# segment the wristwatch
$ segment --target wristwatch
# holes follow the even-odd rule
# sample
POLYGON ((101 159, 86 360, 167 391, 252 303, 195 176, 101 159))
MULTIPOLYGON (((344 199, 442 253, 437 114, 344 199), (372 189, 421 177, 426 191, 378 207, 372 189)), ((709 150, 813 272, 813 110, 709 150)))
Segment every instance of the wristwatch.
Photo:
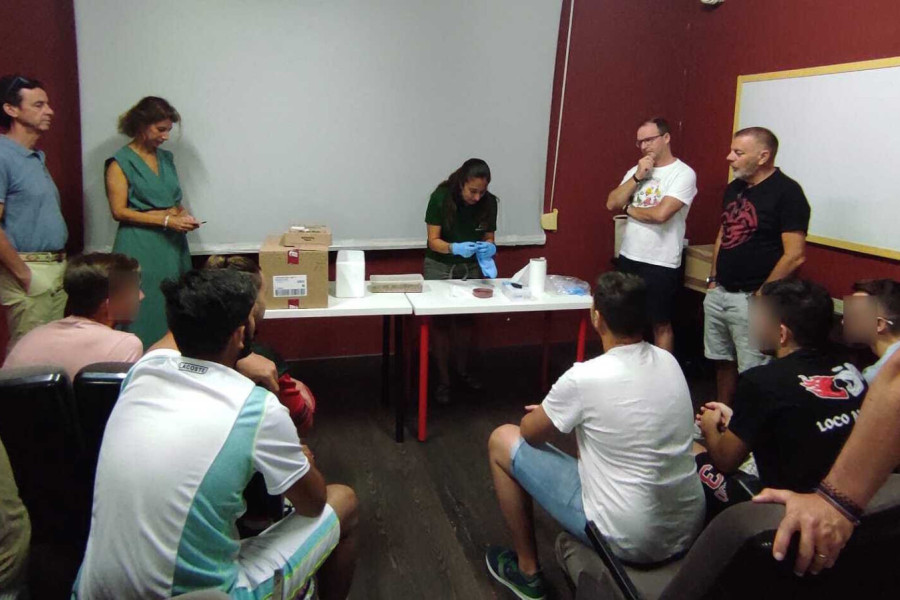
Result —
POLYGON ((637 178, 635 173, 632 177, 636 184, 640 185, 641 184, 643 180, 637 178))
POLYGON ((712 283, 717 283, 717 278, 713 275, 706 277, 706 284, 708 285, 712 283))

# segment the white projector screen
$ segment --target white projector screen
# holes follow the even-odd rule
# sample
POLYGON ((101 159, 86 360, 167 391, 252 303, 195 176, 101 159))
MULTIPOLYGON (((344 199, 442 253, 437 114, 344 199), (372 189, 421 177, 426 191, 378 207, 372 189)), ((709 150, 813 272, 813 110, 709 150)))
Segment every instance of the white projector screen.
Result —
POLYGON ((900 58, 741 77, 738 81, 735 129, 751 126, 764 126, 774 131, 781 141, 776 163, 803 186, 812 210, 809 232, 809 241, 865 253, 900 259, 900 238, 897 234, 897 225, 900 220, 900 204, 889 182, 896 169, 898 157, 893 139, 900 126, 900 58))
POLYGON ((174 152, 187 206, 205 225, 188 237, 195 253, 256 251, 265 235, 282 232, 295 223, 330 224, 336 247, 373 248, 424 247, 424 214, 430 191, 468 157, 483 157, 493 169, 491 189, 500 199, 498 242, 506 244, 541 244, 546 240, 538 222, 543 202, 552 89, 562 0, 155 0, 148 2, 113 0, 75 0, 85 195, 86 247, 92 251, 110 247, 116 231, 104 193, 103 164, 127 139, 116 133, 117 117, 145 95, 165 96, 179 111, 184 122, 165 147, 174 152))

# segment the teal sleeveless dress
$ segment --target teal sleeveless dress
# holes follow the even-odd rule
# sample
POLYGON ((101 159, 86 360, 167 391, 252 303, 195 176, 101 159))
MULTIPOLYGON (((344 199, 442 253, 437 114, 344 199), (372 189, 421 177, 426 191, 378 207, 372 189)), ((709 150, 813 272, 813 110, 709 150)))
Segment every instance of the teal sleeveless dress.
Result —
MULTIPOLYGON (((148 226, 120 223, 113 247, 114 252, 125 254, 138 260, 141 267, 143 299, 137 318, 124 329, 139 336, 146 350, 168 332, 165 311, 165 302, 160 287, 162 281, 169 278, 176 278, 191 268, 191 259, 185 234, 155 226, 148 226)), ((127 208, 139 211, 167 209, 181 205, 182 192, 175 167, 172 153, 164 150, 157 150, 159 170, 158 176, 130 147, 125 146, 106 162, 107 167, 114 160, 121 168, 128 182, 127 208)))

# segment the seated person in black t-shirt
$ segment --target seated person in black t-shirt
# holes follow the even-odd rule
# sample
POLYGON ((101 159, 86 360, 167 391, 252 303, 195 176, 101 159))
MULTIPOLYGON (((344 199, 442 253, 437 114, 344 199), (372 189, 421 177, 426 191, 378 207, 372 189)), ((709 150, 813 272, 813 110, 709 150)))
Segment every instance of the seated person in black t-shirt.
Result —
POLYGON ((707 496, 707 515, 710 519, 732 504, 749 499, 759 488, 742 480, 729 480, 753 451, 762 486, 805 492, 812 490, 827 473, 852 429, 867 389, 864 379, 855 367, 836 358, 827 348, 833 317, 833 302, 827 291, 819 285, 801 280, 780 280, 766 284, 751 305, 751 333, 760 350, 778 360, 746 371, 739 380, 733 409, 719 403, 708 403, 696 418, 707 442, 707 451, 696 456, 699 473, 707 496))

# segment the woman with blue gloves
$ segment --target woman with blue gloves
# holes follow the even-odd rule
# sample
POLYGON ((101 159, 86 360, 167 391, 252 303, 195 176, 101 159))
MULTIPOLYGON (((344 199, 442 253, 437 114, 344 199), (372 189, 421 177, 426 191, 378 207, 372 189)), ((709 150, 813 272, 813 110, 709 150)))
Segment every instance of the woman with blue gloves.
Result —
MULTIPOLYGON (((493 258, 496 253, 495 236, 498 207, 497 197, 487 191, 491 178, 490 168, 484 160, 471 158, 439 185, 431 195, 426 212, 427 246, 424 264, 424 277, 431 280, 495 278, 497 273, 493 258)), ((452 355, 454 369, 462 384, 470 389, 481 390, 481 384, 468 373, 468 351, 472 340, 473 320, 469 315, 435 319, 433 323, 433 352, 438 378, 434 399, 441 405, 450 402, 450 360, 452 355)))

